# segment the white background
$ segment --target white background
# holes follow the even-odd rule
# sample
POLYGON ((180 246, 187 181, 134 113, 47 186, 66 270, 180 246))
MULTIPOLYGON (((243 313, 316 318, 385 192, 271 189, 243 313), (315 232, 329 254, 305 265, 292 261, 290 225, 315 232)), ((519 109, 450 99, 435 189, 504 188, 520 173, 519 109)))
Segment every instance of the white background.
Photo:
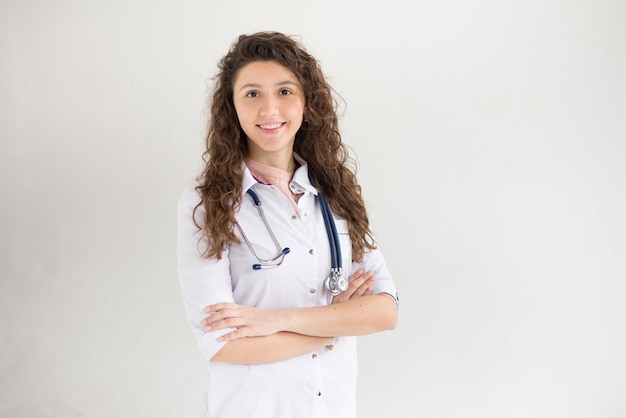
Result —
POLYGON ((402 315, 397 330, 360 339, 359 417, 603 418, 626 417, 626 79, 626 5, 620 1, 495 1, 285 1, 1 0, 0 13, 0 417, 198 417, 204 390, 204 364, 184 316, 175 265, 175 205, 181 191, 199 171, 205 125, 205 95, 216 63, 239 34, 272 29, 301 36, 347 104, 342 122, 344 140, 358 155, 360 180, 376 233, 400 291, 402 315))

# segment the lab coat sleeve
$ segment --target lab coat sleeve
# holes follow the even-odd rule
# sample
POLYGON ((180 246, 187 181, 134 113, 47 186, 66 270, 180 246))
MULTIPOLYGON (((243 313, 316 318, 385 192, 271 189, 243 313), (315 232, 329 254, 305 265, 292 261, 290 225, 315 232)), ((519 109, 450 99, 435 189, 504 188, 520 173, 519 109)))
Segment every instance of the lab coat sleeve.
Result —
POLYGON ((377 248, 372 250, 365 249, 362 261, 353 263, 352 270, 353 272, 360 268, 366 271, 373 271, 376 279, 373 288, 373 294, 377 294, 386 293, 392 296, 396 301, 397 306, 399 301, 397 291, 389 271, 386 265, 385 260, 380 250, 377 248))
MULTIPOLYGON (((206 306, 219 302, 232 302, 233 298, 228 255, 227 249, 220 260, 213 259, 209 260, 202 256, 203 249, 207 247, 207 241, 193 221, 193 210, 200 200, 200 196, 192 186, 184 191, 179 200, 178 208, 177 258, 179 279, 186 315, 193 332, 197 338, 200 350, 208 362, 226 343, 217 341, 218 337, 233 330, 232 328, 213 332, 206 332, 200 323, 208 316, 203 310, 206 306)), ((204 209, 199 207, 195 215, 199 225, 203 225, 204 209)))

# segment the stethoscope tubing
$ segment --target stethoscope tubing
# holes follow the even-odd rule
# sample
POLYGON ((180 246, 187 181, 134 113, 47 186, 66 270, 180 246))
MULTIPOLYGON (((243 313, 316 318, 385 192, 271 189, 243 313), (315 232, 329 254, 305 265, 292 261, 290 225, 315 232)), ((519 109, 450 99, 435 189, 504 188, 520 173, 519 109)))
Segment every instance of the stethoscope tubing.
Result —
POLYGON ((254 270, 259 270, 263 267, 277 267, 282 263, 284 256, 290 252, 290 248, 286 247, 281 249, 281 247, 274 233, 269 224, 262 208, 262 204, 256 193, 249 188, 246 193, 251 196, 263 222, 271 237, 274 243, 280 252, 277 256, 271 259, 261 259, 256 253, 242 228, 237 224, 238 229, 241 233, 244 240, 252 253, 259 262, 252 265, 254 270), (273 265, 269 264, 280 258, 282 259, 277 264, 273 265))
POLYGON ((331 269, 342 269, 342 262, 341 247, 335 223, 330 208, 322 194, 318 193, 320 204, 329 241, 331 257, 331 269))
MULTIPOLYGON (((343 278, 342 273, 342 259, 341 246, 337 229, 330 207, 322 194, 319 192, 317 193, 329 242, 331 263, 331 270, 325 281, 325 286, 328 292, 334 296, 346 290, 348 286, 348 280, 343 278)), ((263 268, 272 268, 277 267, 282 264, 284 258, 291 250, 287 247, 282 249, 278 241, 265 216, 260 199, 256 193, 250 189, 245 192, 251 196, 263 222, 279 252, 277 256, 268 260, 264 260, 259 258, 240 225, 236 224, 245 242, 258 262, 252 265, 254 270, 259 270, 263 268)), ((311 184, 315 187, 315 182, 309 172, 309 177, 311 184)))

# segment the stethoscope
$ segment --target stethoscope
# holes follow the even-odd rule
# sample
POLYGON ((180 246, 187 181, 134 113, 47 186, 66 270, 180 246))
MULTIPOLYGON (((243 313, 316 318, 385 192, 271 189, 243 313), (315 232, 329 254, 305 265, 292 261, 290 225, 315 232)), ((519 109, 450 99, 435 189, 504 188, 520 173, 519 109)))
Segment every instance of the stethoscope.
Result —
MULTIPOLYGON (((318 195, 330 246, 331 264, 330 272, 325 281, 325 288, 331 295, 335 296, 345 291, 348 287, 348 280, 342 276, 342 264, 341 247, 339 238, 334 219, 329 206, 322 194, 318 192, 318 195)), ((236 224, 243 238, 249 249, 258 262, 251 267, 255 270, 259 270, 263 268, 274 268, 281 265, 285 257, 290 251, 289 247, 282 248, 271 228, 264 214, 261 202, 257 194, 249 188, 246 193, 252 198, 261 218, 273 241, 278 251, 277 255, 270 259, 261 259, 255 251, 240 225, 236 224)), ((313 179, 311 180, 314 186, 313 179)))

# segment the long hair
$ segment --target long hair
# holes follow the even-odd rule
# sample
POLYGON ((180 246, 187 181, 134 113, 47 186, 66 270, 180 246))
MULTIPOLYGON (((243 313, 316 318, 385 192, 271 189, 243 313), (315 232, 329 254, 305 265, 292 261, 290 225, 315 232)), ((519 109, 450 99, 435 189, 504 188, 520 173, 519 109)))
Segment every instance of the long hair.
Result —
POLYGON ((317 60, 307 52, 301 44, 290 37, 276 32, 261 32, 253 34, 240 36, 218 64, 218 72, 213 79, 213 87, 210 99, 210 117, 206 139, 206 150, 203 155, 204 169, 198 177, 197 190, 202 198, 193 213, 202 205, 205 210, 203 226, 197 224, 209 242, 204 257, 218 259, 231 242, 240 242, 235 233, 235 214, 241 205, 243 168, 248 153, 246 136, 239 123, 233 100, 233 85, 239 70, 250 62, 265 61, 274 61, 290 70, 301 84, 305 97, 306 120, 295 135, 294 149, 308 164, 310 170, 317 182, 318 189, 325 197, 333 211, 348 222, 352 248, 353 260, 361 261, 365 249, 376 249, 370 230, 368 216, 354 170, 355 164, 342 140, 338 129, 337 102, 333 95, 334 91, 327 81, 317 60))

